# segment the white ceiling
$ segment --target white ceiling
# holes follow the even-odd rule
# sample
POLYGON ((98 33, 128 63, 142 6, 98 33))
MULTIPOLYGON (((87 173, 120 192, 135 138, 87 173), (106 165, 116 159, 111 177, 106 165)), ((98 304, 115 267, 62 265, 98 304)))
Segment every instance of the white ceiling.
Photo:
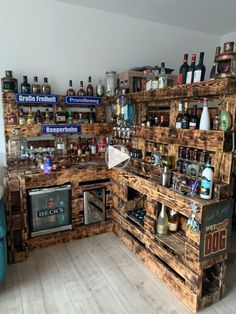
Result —
POLYGON ((236 31, 236 20, 235 16, 236 10, 236 0, 56 0, 59 1, 75 4, 86 7, 113 13, 142 19, 159 23, 182 27, 206 33, 211 33, 217 35, 223 35, 231 32, 236 31))

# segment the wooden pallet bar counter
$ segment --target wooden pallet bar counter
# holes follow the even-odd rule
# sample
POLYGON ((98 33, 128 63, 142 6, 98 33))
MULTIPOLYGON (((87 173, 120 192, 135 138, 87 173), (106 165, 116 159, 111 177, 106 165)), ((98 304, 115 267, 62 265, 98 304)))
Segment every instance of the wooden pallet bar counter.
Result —
MULTIPOLYGON (((233 151, 235 146, 236 98, 236 79, 219 79, 212 81, 171 87, 145 92, 134 93, 127 95, 134 105, 135 117, 131 140, 132 148, 142 151, 142 158, 131 158, 129 165, 123 169, 108 170, 104 160, 104 154, 93 156, 65 156, 57 160, 61 168, 47 175, 39 170, 28 169, 23 161, 20 170, 18 164, 9 163, 4 180, 8 233, 7 238, 8 242, 9 262, 18 262, 26 259, 29 250, 43 247, 104 232, 113 231, 145 264, 157 277, 161 278, 170 289, 191 311, 196 312, 220 300, 224 296, 225 287, 224 283, 230 237, 233 205, 233 184, 232 173, 234 166, 233 151), (157 145, 162 145, 163 156, 177 162, 179 146, 208 152, 214 168, 214 186, 212 200, 203 200, 197 195, 192 197, 173 188, 164 187, 160 183, 162 168, 151 163, 151 154, 157 145), (31 189, 36 189, 71 184, 72 229, 31 237, 29 222, 28 193, 31 189), (211 119, 218 110, 228 110, 232 120, 232 128, 227 131, 213 130, 207 131, 183 129, 176 129, 175 125, 179 101, 187 101, 191 103, 201 102, 204 96, 217 105, 209 110, 211 119), (106 217, 105 221, 89 225, 84 224, 84 192, 91 188, 98 189, 102 187, 106 187, 106 217), (158 207, 160 203, 179 213, 179 230, 162 236, 157 233, 158 207), (169 117, 169 126, 141 126, 142 117, 150 110, 163 110, 169 117), (139 206, 145 210, 143 224, 138 223, 129 213, 139 206), (189 228, 189 220, 193 215, 201 228, 195 232, 189 228)), ((102 99, 104 103, 96 108, 97 123, 81 125, 81 135, 98 135, 112 133, 114 125, 104 122, 106 107, 116 102, 116 97, 102 99)), ((13 130, 18 127, 22 136, 40 136, 41 125, 23 126, 5 124, 5 133, 6 139, 14 137, 13 130)), ((4 113, 10 107, 17 112, 17 107, 14 101, 14 94, 3 94, 4 113)), ((185 174, 180 174, 172 166, 171 171, 172 176, 177 175, 184 180, 192 179, 185 174)), ((60 103, 64 103, 64 97, 60 97, 60 103)), ((201 111, 199 107, 198 117, 201 111)))

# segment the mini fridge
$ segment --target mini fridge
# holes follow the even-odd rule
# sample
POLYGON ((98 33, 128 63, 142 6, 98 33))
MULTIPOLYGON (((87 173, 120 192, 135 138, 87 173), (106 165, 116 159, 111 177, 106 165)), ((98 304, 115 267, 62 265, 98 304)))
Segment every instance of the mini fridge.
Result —
POLYGON ((28 191, 29 201, 29 209, 30 229, 31 237, 60 231, 70 229, 72 229, 71 216, 71 184, 66 184, 68 185, 50 187, 46 188, 34 189, 28 191))

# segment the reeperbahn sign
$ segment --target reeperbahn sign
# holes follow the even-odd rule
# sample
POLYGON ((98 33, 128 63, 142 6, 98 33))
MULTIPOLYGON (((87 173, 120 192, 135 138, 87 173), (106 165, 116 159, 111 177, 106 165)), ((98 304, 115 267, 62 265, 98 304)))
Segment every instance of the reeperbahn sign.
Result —
POLYGON ((77 105, 94 106, 99 105, 103 102, 102 101, 101 97, 97 97, 83 96, 65 96, 65 103, 68 105, 77 105))
POLYGON ((81 126, 79 125, 50 125, 52 124, 46 125, 46 124, 41 126, 41 134, 47 135, 47 134, 51 135, 60 134, 80 134, 81 132, 81 126))
POLYGON ((27 104, 31 105, 36 104, 34 105, 44 104, 51 105, 58 104, 59 102, 59 98, 57 95, 53 95, 35 94, 16 94, 15 97, 15 102, 20 105, 21 104, 27 105, 27 104))

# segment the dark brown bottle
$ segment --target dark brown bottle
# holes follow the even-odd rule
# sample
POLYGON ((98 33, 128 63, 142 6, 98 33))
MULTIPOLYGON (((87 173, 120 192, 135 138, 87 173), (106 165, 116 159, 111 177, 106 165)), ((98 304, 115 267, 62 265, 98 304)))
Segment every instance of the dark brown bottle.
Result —
POLYGON ((32 85, 32 93, 35 94, 41 94, 41 86, 38 82, 38 78, 36 75, 34 78, 34 83, 32 85))
POLYGON ((189 129, 189 117, 188 108, 188 104, 189 103, 185 102, 184 107, 184 111, 182 119, 182 121, 181 125, 182 129, 189 129))
POLYGON ((76 93, 72 86, 72 80, 69 80, 69 87, 66 93, 66 95, 71 96, 75 96, 76 94, 76 93))
POLYGON ((42 119, 41 115, 40 110, 37 110, 36 114, 35 115, 35 123, 38 124, 42 123, 42 119))
POLYGON ((58 124, 62 123, 66 123, 66 114, 63 110, 62 112, 62 109, 60 105, 58 108, 58 110, 55 114, 55 123, 60 123, 58 124))
POLYGON ((191 64, 188 68, 186 80, 186 84, 188 84, 193 83, 194 77, 195 66, 196 58, 196 54, 192 54, 192 59, 191 64))
POLYGON ((188 67, 188 54, 184 54, 184 60, 182 65, 180 66, 178 78, 178 85, 185 84, 186 84, 186 81, 188 69, 189 65, 188 67))
POLYGON ((190 115, 189 122, 189 129, 198 129, 198 124, 197 109, 197 105, 194 105, 192 110, 192 114, 190 115))
POLYGON ((44 84, 42 86, 42 94, 50 95, 51 93, 51 87, 49 83, 48 84, 48 79, 46 76, 44 79, 44 84))
POLYGON ((87 93, 87 96, 93 97, 94 95, 94 88, 92 84, 91 76, 89 76, 88 79, 88 84, 86 89, 87 93))
POLYGON ((80 88, 77 94, 79 96, 86 96, 86 92, 83 87, 83 81, 80 81, 80 88))
POLYGON ((182 173, 183 163, 183 147, 179 147, 178 155, 178 159, 176 163, 176 168, 178 172, 182 173))

